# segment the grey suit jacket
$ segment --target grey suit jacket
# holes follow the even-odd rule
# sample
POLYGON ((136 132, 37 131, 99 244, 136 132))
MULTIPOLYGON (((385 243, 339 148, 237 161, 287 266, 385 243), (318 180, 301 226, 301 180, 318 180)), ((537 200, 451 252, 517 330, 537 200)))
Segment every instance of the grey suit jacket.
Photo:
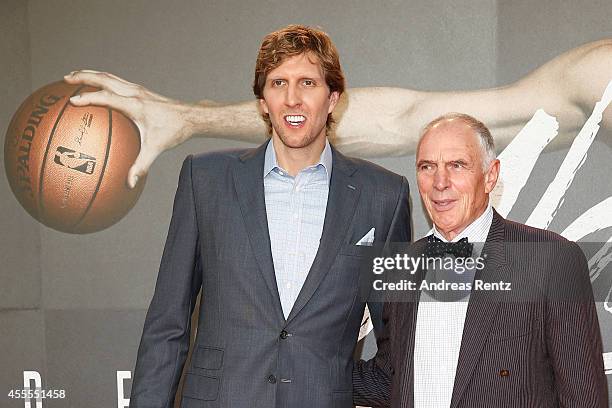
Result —
MULTIPOLYGON (((135 369, 130 407, 134 408, 171 407, 188 350, 190 319, 198 291, 202 290, 198 328, 193 356, 185 378, 182 407, 268 408, 272 407, 347 408, 352 406, 352 357, 365 304, 358 295, 359 264, 365 249, 355 245, 372 227, 376 228, 375 243, 409 240, 408 183, 405 178, 365 161, 348 158, 333 150, 333 169, 323 230, 318 252, 305 282, 288 318, 284 318, 276 284, 267 226, 263 182, 265 144, 255 149, 211 153, 187 158, 182 168, 170 226, 153 298, 147 314, 135 369)), ((371 312, 381 318, 381 305, 371 312)))
MULTIPOLYGON (((603 367, 601 338, 586 259, 577 245, 552 232, 505 220, 496 211, 483 251, 486 261, 486 267, 477 273, 475 278, 490 283, 502 281, 513 283, 511 292, 489 291, 472 291, 468 306, 450 407, 608 407, 607 384, 603 367)), ((418 291, 412 301, 386 303, 383 316, 384 330, 378 338, 378 351, 375 358, 367 362, 362 361, 355 364, 354 375, 355 400, 358 404, 377 407, 413 408, 413 369, 412 358, 418 301, 418 291)), ((420 254, 426 243, 422 240, 415 242, 415 252, 420 254)))

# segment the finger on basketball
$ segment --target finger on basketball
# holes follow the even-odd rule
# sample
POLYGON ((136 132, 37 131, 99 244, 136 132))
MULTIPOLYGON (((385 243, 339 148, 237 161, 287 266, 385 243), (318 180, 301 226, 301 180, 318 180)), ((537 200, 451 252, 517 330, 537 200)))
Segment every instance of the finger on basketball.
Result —
POLYGON ((128 185, 131 189, 135 187, 139 180, 143 179, 147 174, 151 165, 155 159, 157 155, 153 152, 141 148, 140 153, 133 164, 128 173, 128 185))
POLYGON ((90 70, 82 70, 78 71, 75 71, 64 77, 65 81, 72 84, 84 84, 104 89, 123 96, 132 96, 133 92, 132 88, 133 88, 132 84, 117 77, 112 74, 90 70))
POLYGON ((72 105, 79 106, 96 105, 109 107, 121 111, 129 117, 131 117, 132 104, 128 98, 103 90, 92 92, 85 92, 79 95, 74 96, 69 99, 72 105))

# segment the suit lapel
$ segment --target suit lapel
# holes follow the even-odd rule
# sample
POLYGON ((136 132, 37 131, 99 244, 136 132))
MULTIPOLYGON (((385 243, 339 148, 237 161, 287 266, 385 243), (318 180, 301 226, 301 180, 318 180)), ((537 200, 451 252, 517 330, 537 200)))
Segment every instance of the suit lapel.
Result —
POLYGON ((307 277, 288 317, 287 322, 291 321, 297 315, 310 299, 333 263, 341 245, 345 243, 344 238, 354 214, 359 197, 361 186, 351 177, 356 170, 355 165, 348 159, 332 148, 333 158, 333 167, 322 234, 317 253, 307 277))
MULTIPOLYGON (((451 408, 457 407, 474 371, 487 338, 493 321, 498 310, 500 300, 499 294, 494 291, 473 290, 471 294, 466 315, 457 367, 451 404, 451 408)), ((505 231, 504 220, 498 213, 494 211, 493 221, 482 252, 481 257, 485 257, 486 263, 484 270, 476 272, 475 280, 479 279, 485 282, 497 282, 509 276, 510 272, 506 264, 505 253, 504 235, 505 231)))
POLYGON ((265 203, 263 177, 263 169, 267 143, 240 156, 240 162, 235 168, 233 173, 236 192, 249 240, 260 271, 267 286, 276 303, 276 312, 279 319, 284 321, 276 280, 271 250, 265 203))
MULTIPOLYGON (((410 292, 410 297, 406 303, 396 305, 404 312, 401 314, 397 314, 395 318, 401 322, 398 333, 397 339, 405 339, 405 341, 398 341, 400 351, 398 356, 404 356, 403 360, 398 368, 403 375, 401 376, 402 382, 400 389, 405 390, 414 390, 414 355, 416 327, 421 290, 415 290, 410 292)), ((423 238, 417 241, 412 245, 411 256, 416 257, 424 255, 427 240, 423 238)), ((402 407, 414 407, 414 399, 413 392, 402 392, 400 396, 402 407)), ((418 289, 425 278, 427 271, 424 267, 419 267, 415 273, 413 280, 416 284, 418 289)))

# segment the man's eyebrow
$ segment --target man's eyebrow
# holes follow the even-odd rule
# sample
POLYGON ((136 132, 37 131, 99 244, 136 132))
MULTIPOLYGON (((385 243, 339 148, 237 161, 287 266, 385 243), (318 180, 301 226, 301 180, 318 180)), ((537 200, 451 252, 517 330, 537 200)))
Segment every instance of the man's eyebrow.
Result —
MULTIPOLYGON (((309 79, 314 80, 324 80, 324 76, 323 76, 319 74, 309 74, 306 73, 302 74, 298 74, 294 76, 299 80, 309 79)), ((276 75, 269 74, 267 78, 268 79, 273 79, 271 78, 280 79, 285 79, 285 75, 276 74, 276 75)))
POLYGON ((417 162, 417 166, 419 166, 423 164, 434 164, 437 162, 430 160, 422 159, 417 162))

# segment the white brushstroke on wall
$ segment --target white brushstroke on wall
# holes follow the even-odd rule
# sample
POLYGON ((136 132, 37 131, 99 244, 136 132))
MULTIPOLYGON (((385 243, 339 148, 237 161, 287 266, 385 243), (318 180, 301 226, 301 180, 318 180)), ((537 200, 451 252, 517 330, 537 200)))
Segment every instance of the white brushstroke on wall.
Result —
POLYGON ((499 181, 490 196, 492 205, 502 217, 507 217, 515 203, 521 191, 527 182, 542 151, 558 134, 559 125, 556 118, 546 113, 542 109, 538 109, 532 118, 511 142, 498 156, 501 163, 499 181))
POLYGON ((548 187, 525 224, 540 228, 547 229, 559 209, 562 205, 565 199, 565 195, 571 184, 577 172, 584 163, 587 156, 587 152, 599 130, 604 111, 608 106, 612 100, 612 80, 606 88, 601 100, 595 104, 593 112, 583 127, 574 140, 561 166, 554 179, 548 187))
POLYGON ((561 234, 563 236, 569 240, 574 241, 578 241, 590 234, 612 226, 612 197, 608 197, 582 214, 567 227, 561 234))

